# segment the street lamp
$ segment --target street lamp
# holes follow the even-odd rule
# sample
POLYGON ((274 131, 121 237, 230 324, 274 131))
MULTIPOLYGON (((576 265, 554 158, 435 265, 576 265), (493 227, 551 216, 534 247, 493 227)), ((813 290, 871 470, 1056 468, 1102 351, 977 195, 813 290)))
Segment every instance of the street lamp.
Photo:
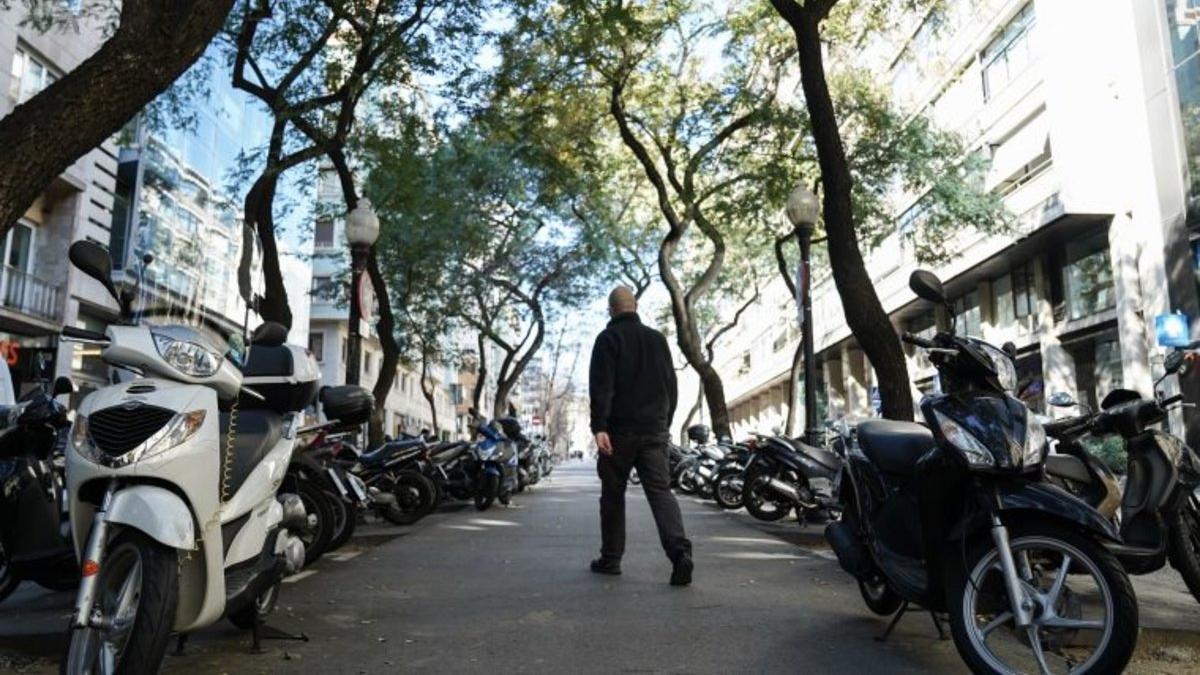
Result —
POLYGON ((812 237, 819 213, 818 197, 801 182, 789 195, 786 207, 786 213, 796 235, 801 254, 801 265, 796 281, 798 300, 800 305, 804 371, 805 440, 811 444, 819 444, 821 439, 818 429, 816 401, 815 357, 812 324, 811 279, 810 269, 812 237))
POLYGON ((351 292, 349 318, 349 335, 347 361, 347 384, 357 385, 360 381, 361 361, 361 323, 365 313, 362 305, 363 295, 361 290, 363 274, 368 253, 378 238, 379 232, 379 220, 368 198, 361 198, 345 218, 345 234, 351 253, 351 292))

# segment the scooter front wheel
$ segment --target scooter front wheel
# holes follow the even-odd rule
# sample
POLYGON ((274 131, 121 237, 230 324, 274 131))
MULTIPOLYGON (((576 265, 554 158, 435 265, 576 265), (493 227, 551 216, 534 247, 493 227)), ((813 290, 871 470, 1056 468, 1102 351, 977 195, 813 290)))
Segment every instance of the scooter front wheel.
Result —
POLYGON ((997 549, 990 539, 981 539, 967 557, 965 573, 948 574, 946 600, 953 638, 960 655, 973 672, 992 674, 1019 672, 1060 673, 1121 673, 1133 654, 1138 632, 1138 611, 1132 585, 1114 555, 1092 538, 1066 528, 1043 523, 1009 526, 1009 542, 1024 602, 1029 603, 1030 625, 1017 627, 997 549))
POLYGON ((0 603, 14 592, 20 582, 12 572, 9 562, 2 543, 0 543, 0 603))
POLYGON ((486 473, 482 479, 474 498, 474 502, 477 510, 482 511, 487 510, 498 495, 499 489, 500 477, 494 474, 486 473))
POLYGON ((1184 498, 1170 525, 1169 557, 1171 564, 1181 575, 1187 587, 1195 599, 1200 603, 1200 493, 1200 488, 1184 498))
POLYGON ((90 627, 71 629, 68 651, 61 665, 61 672, 73 675, 77 673, 128 674, 158 672, 165 652, 177 606, 178 562, 176 551, 155 541, 138 531, 130 529, 118 535, 105 553, 96 582, 96 592, 90 627))

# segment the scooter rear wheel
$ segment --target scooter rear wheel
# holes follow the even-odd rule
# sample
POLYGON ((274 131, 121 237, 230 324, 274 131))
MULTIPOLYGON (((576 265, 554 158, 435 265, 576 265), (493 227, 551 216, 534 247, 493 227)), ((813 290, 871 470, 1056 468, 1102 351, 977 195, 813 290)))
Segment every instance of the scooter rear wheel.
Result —
POLYGON ((335 516, 326 492, 312 482, 302 478, 297 478, 297 493, 301 500, 306 511, 307 527, 298 534, 305 547, 305 558, 304 563, 306 567, 317 561, 328 550, 333 537, 335 516))
POLYGON ((416 471, 401 471, 391 489, 396 498, 396 502, 381 512, 389 522, 399 525, 412 525, 431 512, 436 506, 435 496, 436 488, 428 478, 416 471))
POLYGON ((769 522, 773 522, 783 519, 791 510, 791 504, 777 500, 763 483, 766 478, 760 473, 751 473, 745 477, 743 492, 743 503, 748 512, 757 519, 769 522))

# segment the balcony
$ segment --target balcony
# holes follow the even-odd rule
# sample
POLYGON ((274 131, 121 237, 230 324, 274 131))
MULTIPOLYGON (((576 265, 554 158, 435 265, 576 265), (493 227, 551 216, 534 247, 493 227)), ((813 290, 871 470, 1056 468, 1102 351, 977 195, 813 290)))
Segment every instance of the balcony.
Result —
POLYGON ((3 299, 3 307, 8 310, 45 320, 54 321, 60 317, 60 303, 61 287, 17 268, 5 265, 0 272, 0 295, 3 299))

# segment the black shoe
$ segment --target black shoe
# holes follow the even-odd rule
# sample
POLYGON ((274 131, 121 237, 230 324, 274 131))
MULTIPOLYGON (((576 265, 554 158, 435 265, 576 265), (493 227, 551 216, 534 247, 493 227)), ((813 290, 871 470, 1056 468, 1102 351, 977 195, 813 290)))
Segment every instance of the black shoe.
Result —
POLYGON ((590 568, 592 572, 600 574, 617 575, 621 575, 621 571, 619 562, 598 558, 590 562, 590 568))
POLYGON ((685 586, 691 584, 694 565, 691 556, 685 554, 676 560, 673 566, 673 570, 670 579, 670 585, 675 586, 685 586))

